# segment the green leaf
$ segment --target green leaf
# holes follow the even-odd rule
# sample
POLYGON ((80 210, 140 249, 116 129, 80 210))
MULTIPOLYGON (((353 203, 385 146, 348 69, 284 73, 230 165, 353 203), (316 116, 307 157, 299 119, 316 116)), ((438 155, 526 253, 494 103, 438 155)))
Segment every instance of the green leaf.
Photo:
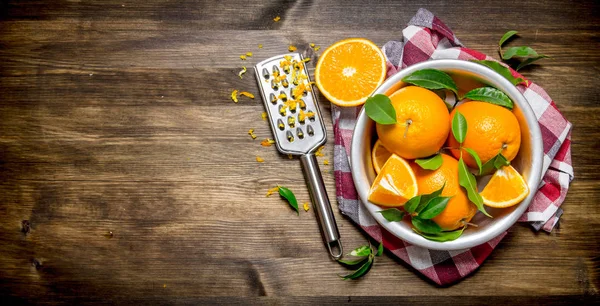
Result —
POLYGON ((378 252, 377 250, 376 256, 381 256, 383 252, 384 248, 383 247, 383 242, 381 242, 378 247, 378 252))
POLYGON ((444 185, 439 189, 429 194, 425 194, 421 195, 420 204, 416 207, 415 212, 419 215, 423 210, 428 205, 431 200, 439 196, 442 192, 445 187, 445 183, 444 181, 444 185))
POLYGON ((429 234, 421 232, 415 229, 413 229, 414 231, 425 238, 429 240, 440 242, 452 241, 460 237, 466 228, 466 226, 462 228, 454 231, 446 232, 442 232, 435 234, 429 234))
POLYGON ((496 169, 500 169, 505 166, 509 165, 510 163, 500 152, 495 158, 494 162, 494 166, 496 169))
POLYGON ((463 149, 467 151, 473 158, 476 162, 478 166, 479 174, 483 173, 482 172, 482 163, 480 158, 476 152, 472 149, 464 147, 463 149))
POLYGON ((494 104, 505 107, 512 110, 514 105, 512 100, 502 91, 492 87, 480 87, 482 88, 477 88, 470 91, 466 93, 464 97, 472 100, 488 102, 494 104))
POLYGON ((411 214, 415 212, 417 207, 418 207, 421 200, 421 195, 417 195, 405 203, 404 208, 409 214, 411 214))
POLYGON ((374 121, 380 124, 394 124, 397 122, 395 109, 391 103, 390 98, 385 95, 377 94, 367 99, 364 106, 366 114, 374 121))
POLYGON ((353 260, 349 260, 339 259, 338 262, 348 267, 353 267, 364 263, 368 258, 368 256, 364 256, 353 260))
POLYGON ((452 122, 452 133, 454 137, 458 142, 462 144, 463 143, 466 136, 467 130, 467 123, 466 119, 460 112, 456 111, 453 117, 452 122))
POLYGON ((475 62, 488 67, 496 72, 500 74, 505 78, 510 81, 513 85, 517 85, 521 83, 525 82, 525 80, 521 78, 515 78, 509 68, 508 68, 504 66, 500 63, 495 61, 487 60, 472 60, 470 61, 475 62))
POLYGON ((417 71, 402 79, 402 81, 408 83, 432 90, 439 89, 448 89, 452 91, 456 94, 458 89, 456 84, 452 78, 446 73, 442 71, 434 69, 423 69, 417 71))
POLYGON ((298 204, 297 199, 292 191, 285 187, 280 186, 279 189, 279 195, 286 199, 291 207, 295 209, 295 210, 299 215, 298 204))
POLYGON ((497 156, 495 156, 490 159, 490 160, 483 164, 482 168, 480 172, 480 175, 485 175, 490 174, 496 169, 494 165, 496 160, 497 156))
POLYGON ((517 34, 519 32, 512 30, 507 32, 502 36, 502 37, 499 42, 499 47, 503 47, 501 46, 509 39, 513 36, 517 34))
POLYGON ((389 209, 378 211, 388 222, 397 222, 402 220, 405 214, 406 213, 395 208, 389 208, 389 209))
POLYGON ((515 70, 518 71, 522 68, 526 66, 531 64, 536 61, 544 58, 548 58, 550 57, 545 55, 541 55, 537 57, 529 58, 523 61, 517 66, 515 70))
POLYGON ((508 60, 514 57, 527 57, 525 58, 534 57, 538 57, 540 56, 535 50, 530 47, 526 46, 521 46, 519 47, 513 47, 506 49, 502 56, 503 61, 504 60, 508 60))
POLYGON ((483 200, 480 194, 478 193, 476 181, 474 175, 469 171, 467 166, 461 157, 459 160, 458 168, 458 172, 459 184, 467 191, 467 195, 470 201, 475 204, 479 211, 483 213, 487 216, 491 218, 492 216, 487 213, 483 205, 483 200))
POLYGON ((436 234, 441 232, 442 231, 439 225, 433 221, 431 220, 424 220, 417 217, 413 217, 412 219, 412 223, 413 225, 418 231, 429 234, 436 234))
POLYGON ((370 255, 367 260, 360 268, 353 272, 344 276, 340 276, 345 280, 350 279, 356 279, 366 274, 373 262, 373 257, 374 256, 370 255))
POLYGON ((429 158, 421 159, 416 159, 415 162, 422 168, 428 170, 436 170, 442 165, 443 159, 440 153, 437 154, 429 158))
POLYGON ((369 245, 365 245, 355 249, 348 254, 347 255, 358 257, 366 256, 370 255, 372 251, 369 245))
POLYGON ((431 219, 435 217, 441 213, 446 207, 451 197, 437 197, 432 199, 431 199, 427 205, 419 215, 419 218, 424 219, 431 219))

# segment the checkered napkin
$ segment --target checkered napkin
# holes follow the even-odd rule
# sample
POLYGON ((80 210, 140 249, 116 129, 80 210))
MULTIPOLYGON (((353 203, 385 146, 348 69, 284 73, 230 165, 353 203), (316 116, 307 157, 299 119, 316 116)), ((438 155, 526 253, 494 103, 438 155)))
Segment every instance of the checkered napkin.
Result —
MULTIPOLYGON (((334 154, 334 164, 337 201, 341 212, 355 222, 374 239, 383 242, 385 248, 439 285, 450 284, 465 277, 480 266, 506 234, 504 233, 486 243, 466 250, 456 251, 442 251, 430 250, 412 245, 399 239, 381 227, 370 215, 359 199, 352 178, 349 161, 350 148, 353 130, 360 108, 342 108, 333 106, 332 111, 335 141, 334 154)), ((544 158, 543 169, 545 174, 531 205, 518 221, 530 222, 535 230, 542 229, 549 232, 555 227, 562 213, 560 206, 563 202, 573 175, 570 138, 571 124, 561 114, 552 100, 542 88, 528 81, 517 86, 532 107, 540 126, 543 137, 544 149, 544 158)), ((449 28, 430 12, 421 8, 403 31, 403 41, 391 41, 385 44, 383 51, 387 59, 388 77, 408 66, 431 59, 490 60, 494 59, 479 52, 464 47, 449 28)), ((519 73, 512 71, 514 76, 523 78, 519 73)))

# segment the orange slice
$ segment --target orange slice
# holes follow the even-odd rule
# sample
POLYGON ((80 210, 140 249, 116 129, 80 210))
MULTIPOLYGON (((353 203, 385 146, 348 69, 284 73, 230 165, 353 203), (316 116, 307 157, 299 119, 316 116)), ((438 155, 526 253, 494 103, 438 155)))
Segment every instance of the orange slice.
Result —
POLYGON ((380 172, 370 188, 368 200, 373 203, 382 206, 396 207, 403 206, 408 200, 417 195, 418 189, 417 181, 414 172, 406 160, 396 155, 392 155, 383 166, 380 172))
POLYGON ((523 177, 510 165, 507 165, 496 171, 488 183, 480 194, 482 196, 484 204, 491 207, 500 208, 510 207, 521 202, 529 193, 529 189, 523 177))
POLYGON ((377 140, 372 150, 372 163, 375 171, 378 175, 380 172, 381 168, 389 158, 392 154, 392 153, 387 150, 382 144, 380 140, 377 140))
POLYGON ((384 55, 377 45, 367 39, 359 38, 351 38, 336 42, 331 46, 325 50, 319 58, 315 72, 315 82, 320 91, 328 100, 337 105, 347 107, 360 105, 384 82, 386 75, 386 61, 384 55))

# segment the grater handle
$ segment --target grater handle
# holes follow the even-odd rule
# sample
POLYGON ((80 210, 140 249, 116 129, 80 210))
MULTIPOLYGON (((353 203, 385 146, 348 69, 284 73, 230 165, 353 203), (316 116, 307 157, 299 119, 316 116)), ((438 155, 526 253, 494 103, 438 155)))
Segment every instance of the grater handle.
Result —
POLYGON ((340 237, 335 219, 318 164, 316 157, 313 152, 300 156, 301 165, 303 169, 311 198, 313 203, 324 240, 332 257, 337 260, 342 256, 343 252, 340 237), (337 251, 332 250, 336 245, 338 246, 337 251))

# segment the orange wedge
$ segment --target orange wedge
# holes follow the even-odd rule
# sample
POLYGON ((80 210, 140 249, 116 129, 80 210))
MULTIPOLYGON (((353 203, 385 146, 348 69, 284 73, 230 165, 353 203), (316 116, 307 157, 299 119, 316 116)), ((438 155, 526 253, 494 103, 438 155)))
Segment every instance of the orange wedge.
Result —
POLYGON ((509 207, 519 203, 529 194, 529 189, 523 177, 510 165, 507 165, 496 171, 488 183, 480 194, 482 196, 484 204, 490 207, 501 208, 509 207))
POLYGON ((370 188, 368 200, 373 203, 381 206, 396 207, 403 206, 408 200, 417 195, 418 189, 417 181, 414 173, 407 161, 396 155, 392 155, 383 166, 380 172, 370 188))
POLYGON ((374 91, 378 87, 382 84, 386 76, 386 61, 384 55, 377 45, 367 39, 359 38, 351 38, 336 42, 331 46, 325 50, 319 58, 315 71, 315 82, 320 91, 328 100, 337 105, 347 107, 361 105, 374 91))
POLYGON ((392 154, 392 153, 387 150, 382 144, 380 140, 377 140, 375 144, 372 149, 372 163, 375 171, 378 175, 380 172, 381 168, 389 158, 392 154))

